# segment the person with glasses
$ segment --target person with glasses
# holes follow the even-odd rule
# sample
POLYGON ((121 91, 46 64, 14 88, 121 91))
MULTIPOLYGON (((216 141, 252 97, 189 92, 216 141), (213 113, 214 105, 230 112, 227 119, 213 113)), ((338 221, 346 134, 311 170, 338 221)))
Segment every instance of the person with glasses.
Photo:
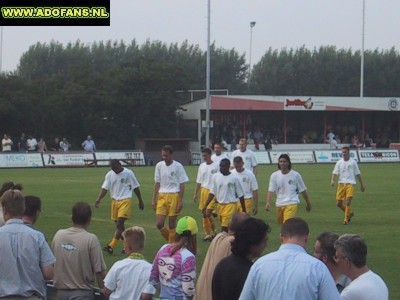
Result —
POLYGON ((389 294, 387 286, 381 277, 369 269, 366 263, 367 249, 366 243, 361 236, 354 234, 344 234, 338 238, 334 245, 336 252, 334 257, 340 271, 351 279, 352 281, 341 293, 341 298, 344 300, 356 299, 371 300, 385 300, 389 299, 389 294))
POLYGON ((335 254, 335 250, 334 245, 335 242, 340 236, 332 232, 323 232, 318 235, 314 247, 313 256, 320 260, 326 265, 332 276, 335 281, 337 289, 338 289, 339 293, 347 286, 350 284, 351 280, 341 272, 334 258, 335 254))

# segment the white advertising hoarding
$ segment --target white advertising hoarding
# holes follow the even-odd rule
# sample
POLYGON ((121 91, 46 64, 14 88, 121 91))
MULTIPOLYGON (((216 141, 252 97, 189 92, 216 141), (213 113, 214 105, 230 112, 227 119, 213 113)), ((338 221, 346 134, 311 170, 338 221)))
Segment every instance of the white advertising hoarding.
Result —
POLYGON ((380 150, 372 149, 370 150, 359 150, 358 152, 360 157, 360 161, 363 162, 399 162, 399 153, 397 149, 389 150, 380 150))
MULTIPOLYGON (((342 154, 341 150, 327 150, 323 151, 314 151, 315 153, 316 162, 319 163, 329 163, 336 162, 342 158, 342 154)), ((357 150, 350 150, 350 157, 358 161, 359 159, 358 160, 357 150)))
POLYGON ((24 153, 20 152, 22 153, 2 153, 0 156, 0 168, 9 168, 30 167, 43 167, 43 163, 41 154, 39 153, 24 153))
POLYGON ((93 160, 93 154, 91 153, 65 153, 53 152, 49 152, 47 153, 43 153, 43 158, 45 166, 46 167, 58 167, 62 166, 64 167, 81 166, 85 166, 85 159, 89 159, 93 160))
POLYGON ((313 151, 298 151, 278 152, 272 151, 268 153, 270 153, 271 161, 273 164, 278 163, 279 156, 282 154, 286 154, 289 156, 292 163, 315 163, 314 154, 313 156, 313 151))
POLYGON ((110 164, 109 160, 113 159, 117 159, 121 160, 121 164, 124 165, 128 165, 127 163, 122 160, 127 159, 135 159, 139 160, 133 164, 136 165, 145 165, 145 161, 143 152, 137 151, 123 151, 119 152, 118 151, 114 152, 96 152, 95 155, 97 161, 97 165, 100 166, 106 166, 110 164))

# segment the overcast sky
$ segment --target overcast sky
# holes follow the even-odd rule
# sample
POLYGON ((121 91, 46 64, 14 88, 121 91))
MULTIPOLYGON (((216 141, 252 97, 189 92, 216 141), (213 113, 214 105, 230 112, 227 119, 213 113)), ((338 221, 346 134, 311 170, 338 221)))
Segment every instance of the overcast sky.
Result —
MULTIPOLYGON (((361 49, 362 23, 362 0, 211 0, 211 42, 215 41, 216 45, 228 49, 235 48, 240 54, 245 53, 247 62, 249 61, 250 39, 250 22, 255 21, 252 38, 252 63, 257 63, 270 46, 274 49, 306 47, 310 49, 321 46, 332 45, 341 48, 361 49)), ((144 43, 147 39, 179 44, 186 40, 191 44, 198 44, 204 51, 207 46, 207 0, 111 0, 111 27, 3 27, 3 38, 2 69, 10 71, 17 67, 21 55, 37 42, 48 43, 52 40, 65 44, 70 41, 74 42, 78 39, 85 43, 109 40, 123 40, 128 43, 134 38, 140 44, 144 43)), ((365 49, 389 49, 393 47, 400 51, 400 0, 365 0, 365 49)))

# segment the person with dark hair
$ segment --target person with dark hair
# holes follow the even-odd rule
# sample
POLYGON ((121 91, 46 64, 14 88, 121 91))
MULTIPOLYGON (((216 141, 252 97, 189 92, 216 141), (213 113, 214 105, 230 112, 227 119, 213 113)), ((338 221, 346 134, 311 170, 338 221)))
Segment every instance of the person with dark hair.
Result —
POLYGON ((122 166, 119 160, 113 158, 110 163, 111 169, 106 175, 103 184, 102 184, 100 193, 95 202, 95 207, 98 208, 102 199, 106 194, 109 189, 111 197, 111 219, 116 223, 116 228, 112 240, 102 249, 109 254, 113 254, 113 250, 116 246, 122 235, 122 233, 125 229, 125 222, 130 218, 132 211, 132 192, 135 192, 138 199, 138 205, 140 210, 144 210, 144 205, 141 194, 140 185, 133 171, 122 166))
POLYGON ((238 300, 243 287, 243 286, 254 260, 260 256, 267 244, 267 235, 271 230, 268 224, 259 219, 249 218, 242 222, 241 226, 235 231, 233 240, 231 243, 231 248, 232 254, 219 262, 216 267, 212 279, 212 299, 215 300, 238 300))
POLYGON ((53 277, 53 266, 55 259, 42 233, 24 225, 22 219, 25 208, 25 200, 21 191, 14 189, 8 189, 2 194, 1 203, 6 224, 0 228, 0 298, 9 299, 46 299, 46 287, 45 280, 51 280, 53 277))
MULTIPOLYGON (((21 191, 23 188, 21 184, 16 184, 13 182, 4 182, 0 189, 0 198, 4 193, 4 192, 11 189, 12 190, 17 190, 21 191)), ((5 220, 4 220, 2 207, 0 205, 0 226, 2 226, 5 224, 5 220)))
MULTIPOLYGON (((196 182, 196 186, 193 198, 194 202, 198 202, 198 195, 200 191, 199 209, 202 210, 203 207, 208 198, 212 184, 212 179, 213 175, 219 172, 219 165, 215 163, 211 160, 211 149, 205 148, 201 151, 204 162, 200 164, 197 174, 196 182)), ((203 241, 211 241, 213 237, 216 233, 216 229, 214 217, 212 214, 215 205, 215 201, 212 201, 207 208, 208 212, 206 214, 202 214, 204 235, 203 241)))
MULTIPOLYGON (((244 167, 244 163, 242 157, 238 156, 233 159, 235 168, 231 172, 236 175, 239 179, 243 189, 245 202, 246 212, 250 213, 251 211, 255 216, 258 211, 258 183, 256 178, 253 172, 245 168, 244 167)), ((237 210, 242 212, 240 202, 238 202, 237 210)))
MULTIPOLYGON (((124 249, 128 257, 117 262, 111 267, 104 280, 104 286, 102 290, 102 293, 111 300, 130 299, 134 300, 139 299, 151 299, 151 297, 141 297, 142 293, 148 284, 149 279, 152 267, 150 263, 146 261, 143 255, 146 237, 146 233, 142 227, 134 226, 127 229, 123 232, 124 249), (136 278, 132 281, 132 277, 136 278)), ((155 288, 151 291, 155 292, 155 288)))
POLYGON ((22 218, 25 224, 29 226, 33 226, 39 216, 41 212, 41 200, 39 197, 35 196, 25 196, 25 210, 23 215, 22 218))
POLYGON ((195 300, 208 300, 212 299, 212 293, 211 289, 212 279, 214 273, 215 267, 221 260, 231 254, 231 242, 234 238, 234 233, 240 228, 242 223, 250 217, 247 213, 241 212, 236 212, 232 217, 231 221, 228 226, 228 232, 223 231, 216 235, 212 241, 207 251, 202 267, 200 274, 197 281, 195 300))
POLYGON ((268 299, 281 300, 285 299, 308 300, 315 300, 319 299, 330 300, 339 300, 340 296, 333 279, 326 266, 319 260, 307 253, 306 248, 309 236, 309 227, 305 220, 295 217, 288 220, 282 224, 280 236, 281 244, 280 248, 276 251, 268 254, 258 259, 252 266, 245 283, 239 300, 264 300, 268 299))
POLYGON ((197 223, 191 216, 186 216, 179 219, 176 229, 175 242, 163 245, 157 253, 154 259, 148 287, 144 293, 144 297, 152 294, 147 291, 157 286, 160 288, 160 299, 183 299, 181 300, 191 299, 195 294, 196 264, 197 244, 197 240, 196 236, 198 231, 197 223))
POLYGON ((155 180, 152 202, 152 206, 156 213, 156 226, 162 235, 169 243, 173 243, 175 239, 175 231, 177 218, 183 208, 183 200, 185 189, 185 183, 189 181, 189 179, 182 164, 173 159, 173 147, 169 145, 162 146, 161 155, 163 160, 157 163, 155 169, 154 182, 155 180), (168 216, 168 226, 170 227, 165 228, 165 221, 168 216))
POLYGON ((225 158, 228 158, 226 154, 222 152, 222 147, 221 143, 217 142, 216 141, 213 148, 214 152, 211 157, 211 160, 217 164, 219 166, 220 161, 225 158))
POLYGON ((360 235, 353 234, 345 234, 336 239, 334 246, 336 250, 335 256, 335 260, 339 268, 348 277, 353 281, 341 292, 341 299, 346 300, 358 299, 369 300, 385 300, 389 299, 389 294, 387 286, 381 277, 369 269, 366 263, 367 259, 367 247, 365 242, 360 235))
POLYGON ((339 293, 348 285, 350 284, 351 280, 347 276, 342 273, 337 264, 334 258, 335 256, 335 250, 334 243, 340 236, 332 232, 323 232, 318 235, 314 247, 313 256, 320 260, 326 265, 332 276, 335 281, 337 289, 338 289, 339 293))
POLYGON ((228 231, 228 225, 233 215, 237 210, 237 199, 239 198, 243 212, 246 212, 246 209, 244 199, 244 193, 238 177, 230 172, 230 163, 229 159, 223 159, 220 163, 220 172, 215 174, 212 179, 212 183, 210 193, 207 200, 202 209, 203 214, 207 214, 207 209, 211 201, 213 201, 214 196, 217 203, 217 209, 222 231, 228 231))
POLYGON ((281 154, 278 159, 278 170, 273 173, 270 178, 265 207, 266 211, 269 211, 271 199, 274 193, 276 196, 276 208, 278 224, 282 224, 287 220, 296 216, 297 211, 300 200, 298 194, 301 193, 306 203, 306 208, 307 212, 311 212, 311 204, 307 190, 303 180, 301 174, 293 170, 290 158, 287 154, 281 154))
POLYGON ((350 147, 342 147, 342 158, 336 162, 331 178, 331 185, 334 186, 337 178, 339 175, 337 191, 336 194, 336 199, 337 207, 344 212, 344 219, 343 224, 348 225, 351 219, 354 215, 353 210, 352 212, 351 202, 354 196, 354 192, 356 183, 356 176, 360 183, 360 188, 363 193, 365 190, 365 188, 363 180, 357 163, 354 159, 350 157, 350 147))
POLYGON ((52 242, 52 246, 56 259, 54 277, 54 286, 57 290, 57 300, 68 300, 73 299, 94 300, 94 295, 93 286, 96 280, 99 287, 103 288, 103 282, 106 272, 106 268, 100 244, 97 236, 87 231, 91 221, 92 213, 91 207, 86 202, 76 202, 72 209, 72 218, 73 226, 69 228, 58 230, 55 235, 52 242))

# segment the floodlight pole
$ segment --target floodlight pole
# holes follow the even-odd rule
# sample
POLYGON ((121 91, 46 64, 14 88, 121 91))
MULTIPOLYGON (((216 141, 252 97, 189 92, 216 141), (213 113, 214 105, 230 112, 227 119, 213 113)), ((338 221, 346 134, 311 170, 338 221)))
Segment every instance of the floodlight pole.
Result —
POLYGON ((207 9, 207 48, 206 69, 206 130, 205 147, 209 147, 210 141, 210 47, 210 1, 212 0, 208 0, 207 9))
POLYGON ((364 49, 365 31, 365 0, 363 0, 362 17, 362 38, 361 57, 360 76, 360 97, 362 100, 364 92, 364 90, 363 92, 364 82, 364 49))
POLYGON ((252 62, 251 64, 252 56, 252 39, 253 27, 257 24, 255 23, 257 22, 254 21, 250 22, 250 39, 249 56, 249 78, 251 74, 252 62))

